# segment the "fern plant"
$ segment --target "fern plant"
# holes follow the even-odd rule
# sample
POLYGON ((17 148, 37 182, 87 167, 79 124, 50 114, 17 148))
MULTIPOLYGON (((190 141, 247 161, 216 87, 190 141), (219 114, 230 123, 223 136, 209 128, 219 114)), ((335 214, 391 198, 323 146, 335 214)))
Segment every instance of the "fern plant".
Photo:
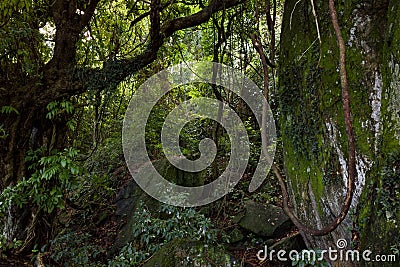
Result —
POLYGON ((75 159, 80 151, 73 148, 67 148, 59 152, 54 150, 47 156, 42 156, 45 150, 41 148, 34 151, 30 150, 26 158, 26 162, 32 163, 27 168, 33 172, 29 179, 23 178, 16 186, 6 188, 0 196, 0 212, 4 212, 12 202, 21 207, 28 202, 36 205, 50 214, 56 208, 63 208, 66 194, 76 187, 76 177, 82 172, 82 168, 78 165, 75 159))

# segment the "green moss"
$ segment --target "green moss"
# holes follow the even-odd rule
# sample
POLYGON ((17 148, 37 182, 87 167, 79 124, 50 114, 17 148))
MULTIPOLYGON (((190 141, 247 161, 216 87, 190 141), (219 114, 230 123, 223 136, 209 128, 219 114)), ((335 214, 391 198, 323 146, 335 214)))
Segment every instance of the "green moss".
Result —
POLYGON ((174 266, 178 266, 188 252, 187 250, 196 244, 190 244, 187 240, 183 239, 175 239, 170 242, 166 244, 145 263, 143 267, 161 267, 174 266))
MULTIPOLYGON (((328 133, 325 124, 332 120, 340 133, 345 133, 341 99, 340 77, 337 71, 338 65, 338 51, 336 39, 330 35, 331 31, 331 21, 324 19, 319 21, 323 40, 321 48, 322 54, 321 60, 318 42, 314 42, 317 35, 313 18, 307 3, 298 3, 295 10, 296 14, 291 17, 291 30, 287 29, 288 25, 283 25, 282 31, 297 33, 282 39, 282 53, 285 59, 281 67, 280 93, 281 109, 281 115, 280 119, 283 139, 286 170, 296 197, 296 202, 303 202, 310 197, 309 193, 304 196, 304 192, 308 192, 310 182, 317 203, 318 213, 323 213, 321 200, 332 185, 336 189, 343 187, 342 178, 336 174, 341 172, 338 162, 338 156, 331 146, 328 133), (305 30, 305 26, 310 28, 305 30)), ((363 92, 354 89, 354 98, 365 103, 354 102, 355 113, 366 117, 365 109, 369 107, 368 101, 363 100, 365 96, 359 97, 363 92)), ((347 155, 347 138, 345 134, 337 135, 339 144, 344 154, 347 155)), ((364 144, 366 140, 371 139, 371 135, 360 135, 359 147, 363 150, 368 150, 369 146, 364 144)), ((326 4, 320 3, 319 17, 329 16, 326 4)), ((349 60, 354 64, 361 65, 361 57, 359 51, 349 60)), ((349 81, 353 82, 360 79, 360 71, 355 69, 349 81)), ((358 133, 365 133, 359 122, 356 126, 358 133)), ((294 6, 288 3, 287 9, 293 10, 294 6)))
MULTIPOLYGON (((395 179, 387 172, 382 176, 382 172, 396 164, 392 161, 387 161, 390 154, 399 155, 400 147, 399 140, 393 137, 400 134, 400 120, 393 115, 399 112, 400 94, 397 94, 400 83, 400 74, 396 75, 394 64, 400 64, 400 2, 392 0, 388 8, 384 5, 386 1, 366 1, 362 3, 355 0, 336 3, 343 37, 347 44, 350 37, 352 45, 347 45, 346 55, 351 104, 357 154, 361 156, 370 169, 365 176, 366 185, 363 191, 355 214, 361 236, 360 245, 364 248, 371 247, 377 250, 389 252, 393 241, 391 236, 398 236, 399 229, 395 226, 399 219, 397 207, 399 196, 393 191, 395 179), (374 127, 376 122, 372 118, 371 96, 374 92, 375 76, 382 77, 383 89, 380 121, 382 130, 377 141, 374 127), (371 17, 371 24, 363 17, 371 17), (392 220, 386 220, 389 214, 392 220)), ((318 42, 311 46, 317 36, 314 21, 307 2, 286 1, 284 22, 282 29, 281 58, 279 87, 280 97, 280 126, 283 145, 285 168, 297 206, 305 209, 303 216, 312 214, 308 184, 311 183, 320 218, 329 220, 329 216, 323 212, 321 199, 329 200, 330 192, 341 191, 345 189, 336 150, 331 145, 330 134, 325 125, 329 123, 334 124, 337 131, 337 144, 346 159, 348 151, 348 144, 344 121, 341 94, 340 77, 338 71, 338 47, 329 16, 327 2, 323 1, 316 2, 322 41, 320 62, 318 42)), ((303 218, 312 223, 315 218, 303 218)))
MULTIPOLYGON (((381 112, 382 126, 382 130, 379 141, 379 150, 374 160, 374 164, 371 170, 368 174, 369 186, 364 192, 362 196, 358 217, 358 221, 361 234, 361 249, 370 248, 376 253, 389 254, 392 246, 400 243, 399 232, 400 213, 399 210, 399 196, 398 187, 399 175, 398 160, 400 156, 400 147, 399 140, 395 138, 396 132, 396 128, 400 126, 400 122, 393 121, 393 111, 391 106, 398 90, 398 86, 392 87, 398 78, 393 70, 393 64, 399 64, 400 56, 399 48, 400 34, 400 5, 399 1, 390 1, 389 11, 387 18, 387 31, 384 39, 382 73, 383 86, 381 112)), ((378 266, 394 266, 389 263, 378 266)), ((381 40, 378 45, 383 45, 381 40)))
POLYGON ((210 261, 214 262, 220 266, 225 266, 231 261, 231 257, 227 254, 225 250, 219 247, 209 246, 211 247, 205 247, 201 241, 194 241, 182 238, 177 238, 163 245, 160 250, 153 255, 142 267, 162 267, 185 266, 203 266, 203 264, 209 264, 210 261))
POLYGON ((183 186, 191 187, 204 185, 205 179, 205 171, 199 172, 186 172, 179 169, 174 166, 166 159, 162 159, 154 162, 153 163, 157 171, 167 180, 175 184, 183 186))
MULTIPOLYGON (((303 195, 302 192, 309 192, 309 183, 311 183, 312 191, 317 203, 318 212, 322 212, 321 202, 320 202, 324 194, 323 175, 321 171, 317 165, 313 165, 302 157, 298 155, 290 144, 290 140, 283 141, 286 143, 285 159, 286 165, 286 172, 288 176, 291 180, 292 186, 292 190, 294 190, 297 197, 296 202, 298 203, 305 200, 301 196, 303 195)), ((309 194, 307 194, 306 198, 310 198, 309 194)))

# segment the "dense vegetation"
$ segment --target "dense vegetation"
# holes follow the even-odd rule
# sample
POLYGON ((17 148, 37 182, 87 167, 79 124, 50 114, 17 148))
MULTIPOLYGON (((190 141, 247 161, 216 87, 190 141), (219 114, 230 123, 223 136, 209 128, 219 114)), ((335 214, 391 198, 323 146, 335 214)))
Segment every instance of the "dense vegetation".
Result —
MULTIPOLYGON (((348 241, 349 249, 374 249, 375 254, 392 254, 399 260, 400 180, 400 48, 400 5, 397 0, 337 1, 338 22, 347 51, 339 49, 327 1, 264 0, 149 0, 13 0, 0 2, 0 227, 0 266, 221 266, 287 266, 353 266, 352 262, 329 260, 295 259, 289 262, 261 261, 255 256, 264 245, 291 250, 313 249, 318 253, 342 238, 348 241), (214 120, 198 117, 184 125, 179 142, 183 155, 192 161, 200 158, 199 143, 205 138, 212 139, 218 149, 215 161, 202 172, 188 175, 166 163, 161 137, 165 117, 182 102, 208 97, 223 102, 236 112, 247 132, 250 145, 249 162, 242 178, 233 191, 217 201, 202 207, 181 208, 159 203, 146 194, 135 184, 125 162, 122 145, 122 127, 128 105, 140 86, 151 76, 168 67, 189 61, 208 61, 225 64, 238 70, 256 83, 268 101, 276 121, 277 143, 273 170, 259 188, 251 193, 247 190, 264 148, 262 127, 244 100, 227 88, 205 83, 199 83, 176 87, 157 102, 146 125, 146 149, 157 170, 173 183, 194 186, 210 183, 223 173, 230 159, 231 141, 227 131, 214 120), (306 228, 296 227, 289 219, 266 235, 267 223, 261 220, 255 227, 245 225, 246 216, 264 208, 287 207, 285 196, 281 191, 283 182, 287 185, 290 198, 289 206, 306 228), (347 208, 342 209, 348 184, 354 147, 355 188, 347 208), (341 220, 321 237, 307 231, 307 227, 320 229, 336 219, 341 210, 345 211, 341 220), (353 148, 342 100, 350 104, 355 143, 353 148), (342 97, 344 78, 348 79, 350 98, 342 97), (338 60, 343 53, 348 62, 338 60)), ((384 266, 362 261, 365 266, 384 266)), ((388 266, 396 266, 396 262, 387 262, 388 266)))

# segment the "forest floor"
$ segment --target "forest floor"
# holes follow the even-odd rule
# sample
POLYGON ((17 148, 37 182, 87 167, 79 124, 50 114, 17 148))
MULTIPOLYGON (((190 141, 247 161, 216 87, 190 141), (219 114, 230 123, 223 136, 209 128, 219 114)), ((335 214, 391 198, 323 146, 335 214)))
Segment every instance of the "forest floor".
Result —
MULTIPOLYGON (((109 206, 115 199, 116 194, 109 199, 104 199, 94 207, 90 207, 90 212, 86 209, 77 209, 67 205, 60 218, 61 225, 65 225, 69 228, 74 230, 77 235, 83 235, 89 233, 91 237, 86 242, 91 246, 99 248, 100 252, 96 259, 99 262, 107 263, 107 253, 112 247, 124 222, 121 222, 115 214, 115 208, 109 206)), ((271 191, 267 194, 263 193, 257 193, 252 195, 245 193, 251 177, 247 177, 237 185, 236 192, 232 193, 217 203, 218 209, 211 208, 212 212, 208 215, 214 225, 219 229, 228 229, 239 226, 232 222, 232 217, 239 212, 243 205, 243 201, 247 199, 251 199, 262 203, 267 202, 279 206, 281 205, 279 191, 271 191)), ((290 263, 283 264, 278 262, 260 261, 257 257, 258 251, 263 250, 264 246, 263 239, 245 231, 241 231, 244 233, 242 240, 236 244, 226 244, 227 252, 240 262, 240 266, 253 266, 268 267, 291 266, 290 263)), ((63 266, 56 262, 49 251, 40 253, 37 251, 26 256, 8 254, 0 260, 0 267, 17 266, 63 266)), ((274 240, 275 243, 298 234, 297 229, 293 228, 274 240)), ((116 192, 131 179, 130 175, 124 175, 123 179, 118 181, 118 187, 116 192)), ((71 242, 68 246, 75 246, 71 242)), ((266 187, 271 188, 271 183, 266 187)))

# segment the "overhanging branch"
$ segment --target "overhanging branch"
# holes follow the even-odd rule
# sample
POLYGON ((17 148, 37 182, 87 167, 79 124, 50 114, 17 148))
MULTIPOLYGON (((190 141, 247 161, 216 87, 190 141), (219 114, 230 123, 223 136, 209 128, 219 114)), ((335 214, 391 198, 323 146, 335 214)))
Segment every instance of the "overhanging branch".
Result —
MULTIPOLYGON (((232 1, 228 0, 212 0, 209 5, 197 13, 187 16, 167 21, 161 26, 159 13, 160 9, 159 1, 152 1, 152 9, 150 13, 151 18, 150 41, 145 50, 140 54, 132 58, 127 59, 113 60, 106 63, 102 69, 90 71, 96 81, 102 80, 107 82, 103 86, 111 87, 115 86, 130 76, 151 63, 157 59, 157 52, 163 44, 165 39, 171 36, 178 31, 200 25, 208 21, 213 14, 224 9, 233 7, 245 2, 247 0, 236 0, 232 1)), ((94 87, 90 83, 85 86, 94 87)), ((106 88, 96 88, 100 90, 106 88)))

